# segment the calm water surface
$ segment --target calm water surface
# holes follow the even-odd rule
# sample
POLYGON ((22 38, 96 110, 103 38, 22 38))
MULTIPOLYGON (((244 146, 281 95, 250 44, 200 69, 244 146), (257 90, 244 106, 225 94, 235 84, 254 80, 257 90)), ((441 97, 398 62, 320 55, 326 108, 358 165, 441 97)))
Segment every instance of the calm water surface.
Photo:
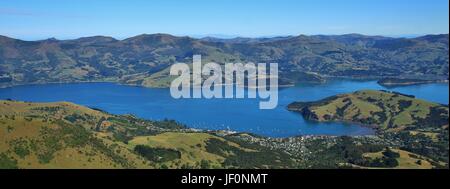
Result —
POLYGON ((143 118, 160 120, 165 118, 174 119, 194 128, 207 129, 229 129, 244 132, 250 132, 266 136, 281 137, 300 135, 364 135, 374 133, 371 129, 349 124, 337 123, 319 123, 304 120, 299 114, 287 111, 286 106, 290 103, 296 101, 309 101, 318 100, 333 95, 365 89, 380 89, 391 90, 414 95, 419 98, 448 105, 449 93, 449 85, 446 83, 430 84, 398 87, 386 89, 373 81, 335 80, 324 84, 299 84, 294 87, 280 89, 278 108, 271 110, 259 110, 259 99, 173 99, 168 89, 154 89, 121 85, 110 83, 49 84, 41 85, 29 85, 0 89, 0 99, 13 99, 17 100, 41 102, 68 101, 91 107, 99 108, 114 114, 133 114, 143 118))

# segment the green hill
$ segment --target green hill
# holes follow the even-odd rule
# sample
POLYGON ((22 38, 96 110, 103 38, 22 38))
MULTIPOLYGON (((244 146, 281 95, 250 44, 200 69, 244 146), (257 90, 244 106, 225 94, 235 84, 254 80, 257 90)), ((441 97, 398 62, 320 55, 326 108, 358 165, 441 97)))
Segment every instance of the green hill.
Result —
MULTIPOLYGON (((267 138, 245 133, 230 133, 223 131, 213 131, 209 132, 192 130, 174 121, 168 120, 157 121, 145 120, 129 115, 115 115, 96 109, 89 108, 66 102, 46 103, 37 103, 13 101, 0 101, 0 169, 11 168, 159 168, 327 168, 448 168, 448 125, 413 125, 385 128, 386 133, 379 133, 373 136, 344 137, 322 136, 304 136, 285 138, 267 138)), ((397 94, 375 91, 360 91, 349 95, 352 102, 357 102, 358 107, 370 107, 370 105, 356 100, 367 99, 360 96, 378 96, 383 99, 411 100, 423 110, 407 110, 414 116, 424 115, 433 108, 444 109, 441 105, 421 101, 397 94)), ((344 102, 336 99, 323 101, 339 106, 344 102)), ((425 116, 422 120, 433 120, 425 116)), ((300 108, 298 102, 295 107, 300 108)))
POLYGON ((444 128, 448 128, 448 106, 429 102, 406 95, 394 92, 382 91, 365 90, 352 93, 333 96, 316 102, 298 102, 292 103, 288 106, 288 110, 300 112, 307 119, 319 121, 339 121, 350 122, 374 127, 383 130, 391 131, 412 130, 424 130, 431 131, 440 130, 444 128))
POLYGON ((305 119, 323 122, 348 122, 371 127, 377 130, 376 134, 371 137, 340 137, 334 140, 327 139, 315 141, 309 148, 312 152, 314 158, 309 161, 310 166, 324 168, 330 167, 363 168, 394 168, 403 169, 444 168, 448 169, 449 153, 449 140, 448 136, 449 116, 448 106, 417 99, 413 96, 387 91, 363 90, 351 93, 332 96, 318 101, 310 102, 295 102, 288 105, 290 111, 299 112, 305 119))
POLYGON ((66 102, 48 103, 38 103, 11 101, 2 101, 0 103, 0 168, 157 168, 286 168, 295 166, 294 162, 288 154, 277 150, 270 150, 264 146, 253 145, 241 140, 232 141, 224 138, 213 132, 209 133, 189 130, 185 126, 169 120, 157 121, 143 120, 130 115, 113 115, 102 111, 81 106, 66 102))

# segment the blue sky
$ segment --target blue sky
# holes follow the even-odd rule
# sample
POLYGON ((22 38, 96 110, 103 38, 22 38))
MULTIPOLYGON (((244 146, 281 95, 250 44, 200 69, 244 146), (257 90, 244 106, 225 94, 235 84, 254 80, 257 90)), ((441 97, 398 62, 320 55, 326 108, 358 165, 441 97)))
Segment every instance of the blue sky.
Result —
POLYGON ((0 0, 0 34, 27 40, 43 39, 53 37, 60 39, 65 39, 96 35, 104 35, 119 38, 123 38, 145 33, 167 33, 177 35, 186 35, 197 36, 215 34, 230 36, 256 37, 260 36, 330 34, 360 33, 370 35, 379 35, 396 36, 416 34, 433 34, 449 32, 449 0, 443 0, 238 0, 112 0, 0 0))

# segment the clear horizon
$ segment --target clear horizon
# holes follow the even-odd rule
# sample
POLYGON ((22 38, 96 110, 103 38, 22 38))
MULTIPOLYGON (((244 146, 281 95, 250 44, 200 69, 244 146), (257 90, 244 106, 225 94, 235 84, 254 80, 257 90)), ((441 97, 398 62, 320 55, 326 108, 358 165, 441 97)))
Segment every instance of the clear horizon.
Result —
POLYGON ((103 35, 78 36, 64 38, 50 37, 31 39, 16 37, 0 34, 0 36, 3 36, 24 41, 37 41, 53 39, 60 40, 75 40, 80 38, 101 36, 113 38, 117 40, 123 40, 141 35, 145 35, 166 34, 171 35, 177 37, 189 37, 195 39, 200 39, 209 37, 213 38, 222 39, 247 38, 264 38, 285 37, 293 37, 302 35, 311 36, 316 36, 320 35, 331 36, 348 35, 355 34, 367 36, 377 36, 395 38, 405 38, 410 39, 424 36, 429 35, 448 35, 449 33, 422 34, 415 34, 393 35, 369 35, 357 33, 334 34, 313 34, 309 35, 305 34, 289 35, 282 35, 260 36, 241 36, 237 35, 215 34, 193 35, 176 35, 168 33, 142 33, 137 35, 122 37, 118 37, 103 35))
POLYGON ((212 2, 204 0, 197 0, 188 2, 171 0, 165 1, 149 1, 137 0, 132 2, 99 0, 94 2, 85 0, 71 1, 41 0, 43 1, 17 0, 2 2, 0 6, 0 35, 26 40, 39 40, 51 38, 64 39, 74 39, 82 37, 102 35, 122 39, 142 34, 164 33, 179 36, 202 37, 209 36, 222 38, 245 37, 263 37, 309 35, 338 35, 354 33, 366 35, 376 35, 392 37, 412 37, 430 34, 449 34, 449 12, 447 0, 436 0, 432 1, 420 0, 374 0, 370 1, 348 0, 339 1, 329 0, 312 1, 308 0, 299 1, 289 0, 276 1, 264 0, 250 0, 239 2, 220 0, 212 2))

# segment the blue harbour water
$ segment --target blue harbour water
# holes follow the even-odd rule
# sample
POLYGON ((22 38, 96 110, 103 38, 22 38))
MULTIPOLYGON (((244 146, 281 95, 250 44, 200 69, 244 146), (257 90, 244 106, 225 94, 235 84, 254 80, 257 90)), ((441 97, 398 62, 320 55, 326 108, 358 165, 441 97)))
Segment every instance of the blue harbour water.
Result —
POLYGON ((249 132, 265 136, 280 137, 303 135, 365 135, 375 133, 371 129, 350 124, 340 123, 322 123, 306 121, 298 113, 290 112, 286 108, 289 103, 296 101, 314 101, 333 95, 366 89, 385 90, 390 90, 413 95, 419 98, 448 105, 449 93, 449 83, 441 83, 396 87, 388 89, 379 85, 374 81, 340 80, 334 80, 323 84, 299 84, 295 87, 283 88, 279 90, 279 100, 277 108, 270 110, 259 110, 259 99, 175 99, 171 97, 169 89, 158 89, 128 86, 111 83, 85 83, 63 84, 26 85, 0 89, 0 99, 10 99, 37 102, 67 101, 86 106, 98 108, 114 114, 132 114, 143 118, 160 120, 166 118, 176 120, 193 128, 216 130, 227 129, 243 132, 249 132))

